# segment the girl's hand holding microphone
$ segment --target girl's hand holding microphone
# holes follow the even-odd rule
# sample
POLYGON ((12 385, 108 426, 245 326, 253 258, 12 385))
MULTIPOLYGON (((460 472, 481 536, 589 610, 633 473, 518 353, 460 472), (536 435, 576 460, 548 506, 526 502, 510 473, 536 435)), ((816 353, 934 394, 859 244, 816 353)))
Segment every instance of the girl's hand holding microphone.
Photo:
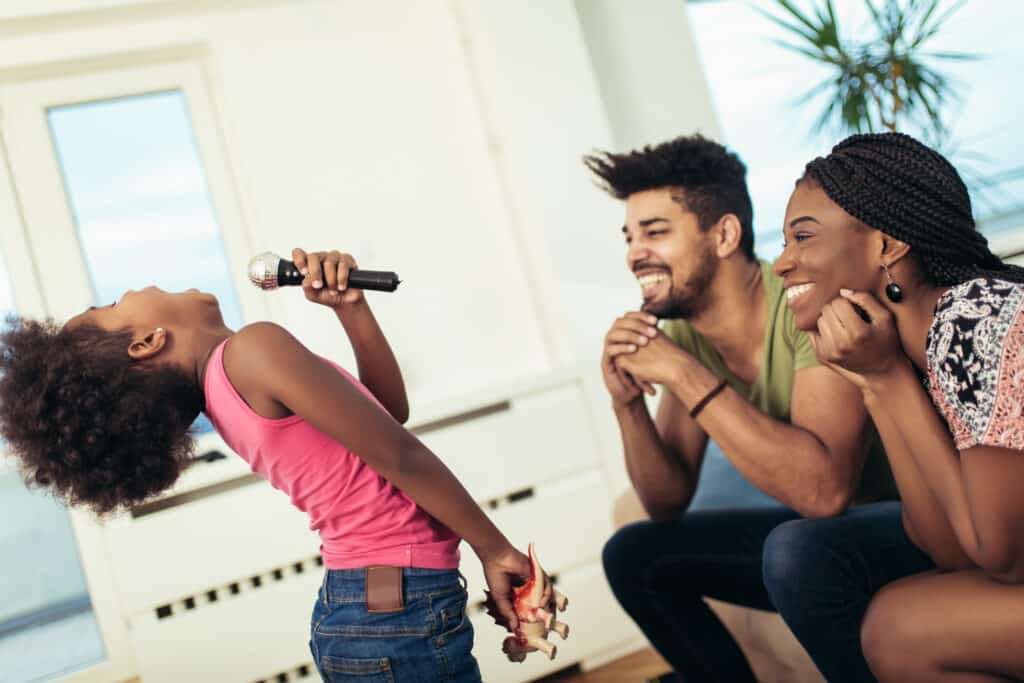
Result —
POLYGON ((292 252, 292 259, 299 271, 305 276, 302 285, 307 300, 332 308, 360 303, 365 299, 362 289, 351 289, 347 287, 349 272, 358 267, 353 255, 335 250, 315 252, 308 252, 296 247, 292 252))

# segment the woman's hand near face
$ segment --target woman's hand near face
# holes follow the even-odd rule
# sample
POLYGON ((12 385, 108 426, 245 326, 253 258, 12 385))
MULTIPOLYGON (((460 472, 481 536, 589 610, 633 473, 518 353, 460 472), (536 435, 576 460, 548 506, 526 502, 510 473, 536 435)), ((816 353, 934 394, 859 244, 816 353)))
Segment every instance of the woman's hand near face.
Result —
POLYGON ((354 258, 349 254, 335 250, 327 252, 308 252, 296 247, 292 252, 292 258, 298 269, 305 276, 302 285, 307 300, 336 309, 340 304, 354 304, 363 300, 364 296, 361 289, 347 289, 348 272, 358 267, 354 258))
POLYGON ((902 348, 893 316, 872 294, 843 289, 837 298, 825 305, 817 324, 817 332, 809 332, 819 360, 864 390, 871 378, 888 374, 899 366, 910 362, 902 348), (868 320, 864 319, 858 309, 865 314, 868 320))

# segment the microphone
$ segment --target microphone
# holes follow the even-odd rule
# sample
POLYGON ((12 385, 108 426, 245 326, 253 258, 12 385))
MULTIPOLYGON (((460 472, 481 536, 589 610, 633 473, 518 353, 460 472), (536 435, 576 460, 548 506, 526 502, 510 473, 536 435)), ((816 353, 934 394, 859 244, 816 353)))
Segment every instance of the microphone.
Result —
MULTIPOLYGON (((248 276, 253 285, 264 290, 272 290, 282 286, 301 285, 304 277, 293 262, 282 258, 270 252, 264 252, 253 257, 248 263, 248 276)), ((353 269, 349 271, 347 287, 368 290, 393 292, 401 282, 395 272, 353 269)))

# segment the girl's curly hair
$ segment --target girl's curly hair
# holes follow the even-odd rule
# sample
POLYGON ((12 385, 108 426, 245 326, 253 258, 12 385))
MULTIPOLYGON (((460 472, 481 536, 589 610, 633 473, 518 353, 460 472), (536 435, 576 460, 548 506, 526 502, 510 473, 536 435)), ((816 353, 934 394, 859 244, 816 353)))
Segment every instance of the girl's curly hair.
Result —
POLYGON ((172 485, 191 460, 194 445, 188 428, 203 406, 203 394, 185 372, 172 366, 133 361, 126 352, 132 337, 128 330, 113 333, 85 324, 69 329, 52 322, 15 318, 8 319, 8 326, 0 335, 0 431, 9 452, 17 457, 27 485, 50 489, 69 504, 87 506, 100 515, 135 505, 172 485))

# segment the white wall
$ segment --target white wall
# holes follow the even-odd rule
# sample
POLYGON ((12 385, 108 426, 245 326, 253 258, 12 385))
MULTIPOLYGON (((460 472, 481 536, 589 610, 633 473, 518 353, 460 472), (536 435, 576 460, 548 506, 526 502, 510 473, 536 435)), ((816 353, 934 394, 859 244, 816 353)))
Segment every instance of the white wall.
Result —
POLYGON ((720 129, 690 24, 685 0, 641 0, 637 2, 625 2, 621 0, 574 0, 617 149, 626 150, 669 139, 681 134, 698 132, 720 140, 720 129))

